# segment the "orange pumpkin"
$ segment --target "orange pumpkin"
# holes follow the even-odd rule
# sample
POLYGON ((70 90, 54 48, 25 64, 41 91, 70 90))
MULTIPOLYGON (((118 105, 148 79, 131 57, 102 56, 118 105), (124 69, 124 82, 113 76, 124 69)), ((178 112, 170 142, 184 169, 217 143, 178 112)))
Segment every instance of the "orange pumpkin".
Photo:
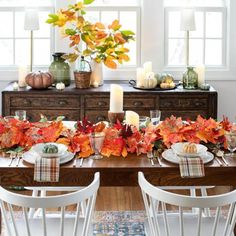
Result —
POLYGON ((27 75, 25 79, 26 83, 30 86, 35 89, 45 89, 52 85, 54 81, 52 73, 46 72, 36 71, 38 72, 32 72, 27 75))

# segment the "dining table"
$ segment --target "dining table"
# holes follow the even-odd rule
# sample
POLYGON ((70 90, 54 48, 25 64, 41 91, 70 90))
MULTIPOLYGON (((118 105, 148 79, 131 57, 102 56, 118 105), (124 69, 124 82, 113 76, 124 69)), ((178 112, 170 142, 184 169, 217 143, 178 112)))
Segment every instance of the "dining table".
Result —
POLYGON ((99 160, 95 160, 90 157, 83 160, 79 159, 75 159, 65 164, 61 165, 60 169, 59 182, 48 182, 46 183, 34 181, 34 166, 21 159, 19 163, 14 160, 9 167, 10 160, 9 157, 0 156, 0 185, 4 187, 15 186, 85 186, 91 183, 95 172, 100 172, 100 185, 112 187, 117 186, 138 186, 138 172, 142 171, 147 179, 151 183, 158 186, 236 186, 236 158, 232 157, 227 157, 227 165, 223 164, 216 157, 210 162, 204 165, 205 171, 205 176, 198 178, 180 178, 179 164, 174 164, 167 161, 162 158, 149 160, 146 154, 138 156, 134 154, 130 154, 126 157, 105 157, 99 160))
POLYGON ((91 157, 85 158, 82 163, 80 159, 73 160, 65 164, 61 165, 60 169, 59 182, 34 182, 34 165, 30 164, 23 160, 22 159, 17 167, 16 160, 9 167, 10 157, 0 157, 0 185, 5 187, 10 186, 85 186, 91 183, 95 172, 100 172, 100 186, 138 186, 138 172, 142 171, 147 179, 151 183, 158 186, 208 186, 212 185, 219 186, 236 186, 236 156, 226 156, 227 164, 223 163, 220 166, 220 157, 215 158, 204 166, 205 172, 205 177, 193 178, 181 178, 178 164, 170 163, 162 158, 156 159, 154 158, 152 163, 146 154, 138 155, 134 154, 130 154, 126 157, 105 157, 99 160, 95 160, 91 157))

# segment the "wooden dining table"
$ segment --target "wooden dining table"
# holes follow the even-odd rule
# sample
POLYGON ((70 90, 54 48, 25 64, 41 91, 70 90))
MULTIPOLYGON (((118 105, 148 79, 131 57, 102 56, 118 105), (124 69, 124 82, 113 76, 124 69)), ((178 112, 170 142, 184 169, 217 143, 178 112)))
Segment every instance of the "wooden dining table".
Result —
POLYGON ((236 186, 236 157, 226 157, 227 161, 229 165, 219 165, 218 161, 215 159, 205 165, 205 177, 197 178, 180 178, 179 166, 166 161, 162 158, 160 166, 155 158, 153 166, 145 154, 138 156, 130 153, 127 157, 105 157, 99 160, 95 160, 90 157, 83 160, 82 166, 80 166, 80 159, 76 159, 76 166, 74 166, 74 161, 61 165, 59 178, 59 182, 53 183, 48 183, 36 182, 33 180, 34 170, 34 166, 22 160, 18 166, 16 166, 16 160, 10 167, 9 165, 10 159, 6 157, 0 157, 0 185, 3 186, 70 186, 85 186, 92 182, 94 172, 100 172, 101 186, 138 186, 138 172, 142 171, 147 179, 149 181, 153 184, 159 186, 207 186, 211 185, 220 186, 236 186))
MULTIPOLYGON (((48 183, 36 182, 33 180, 34 172, 34 166, 22 160, 18 167, 15 162, 9 167, 10 159, 6 157, 0 157, 0 185, 5 187, 12 186, 85 186, 91 183, 95 172, 100 172, 101 186, 108 186, 112 187, 117 186, 138 186, 138 172, 142 171, 147 179, 149 181, 153 184, 159 186, 213 186, 236 186, 236 158, 230 157, 226 159, 230 166, 220 165, 216 159, 205 165, 205 177, 197 178, 180 178, 179 166, 177 164, 173 164, 161 159, 161 167, 155 158, 153 166, 151 162, 146 155, 142 155, 138 156, 134 155, 128 155, 126 158, 122 157, 105 157, 100 160, 94 160, 91 157, 83 160, 82 166, 80 166, 81 160, 77 158, 75 166, 75 161, 73 160, 66 164, 61 165, 59 182, 53 183, 48 183)), ((1 213, 0 215, 0 226, 1 224, 1 213)))

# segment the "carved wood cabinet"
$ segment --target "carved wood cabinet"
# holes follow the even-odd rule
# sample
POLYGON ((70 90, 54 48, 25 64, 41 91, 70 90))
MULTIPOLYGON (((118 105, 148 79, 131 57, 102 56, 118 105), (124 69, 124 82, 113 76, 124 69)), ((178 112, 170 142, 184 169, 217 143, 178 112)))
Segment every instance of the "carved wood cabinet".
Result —
MULTIPOLYGON (((17 91, 13 90, 12 84, 10 84, 2 91, 2 116, 13 115, 16 110, 26 110, 27 112, 28 119, 32 121, 38 121, 40 118, 40 113, 48 117, 48 119, 53 119, 61 115, 65 116, 65 120, 79 120, 86 116, 93 121, 107 120, 107 113, 109 109, 110 83, 106 82, 107 83, 98 88, 82 89, 76 89, 73 83, 63 91, 59 91, 54 88, 52 88, 45 90, 33 90, 28 87, 17 91)), ((210 117, 217 118, 217 92, 211 87, 209 91, 197 90, 185 90, 181 87, 179 87, 174 90, 155 91, 151 90, 138 90, 128 85, 128 82, 115 82, 120 84, 124 90, 124 110, 131 110, 135 111, 140 115, 145 115, 149 116, 149 111, 155 109, 160 109, 162 112, 162 119, 172 115, 184 117, 184 119, 188 118, 195 119, 198 114, 208 118, 210 117)))

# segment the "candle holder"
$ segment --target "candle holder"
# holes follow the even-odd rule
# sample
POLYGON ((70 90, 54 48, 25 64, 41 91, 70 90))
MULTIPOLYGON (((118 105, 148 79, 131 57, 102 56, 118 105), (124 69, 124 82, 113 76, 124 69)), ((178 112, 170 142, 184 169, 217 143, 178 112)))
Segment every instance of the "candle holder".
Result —
POLYGON ((122 123, 124 119, 124 111, 122 112, 116 112, 118 113, 114 112, 108 111, 108 120, 110 121, 111 125, 115 124, 117 121, 118 120, 122 123))

